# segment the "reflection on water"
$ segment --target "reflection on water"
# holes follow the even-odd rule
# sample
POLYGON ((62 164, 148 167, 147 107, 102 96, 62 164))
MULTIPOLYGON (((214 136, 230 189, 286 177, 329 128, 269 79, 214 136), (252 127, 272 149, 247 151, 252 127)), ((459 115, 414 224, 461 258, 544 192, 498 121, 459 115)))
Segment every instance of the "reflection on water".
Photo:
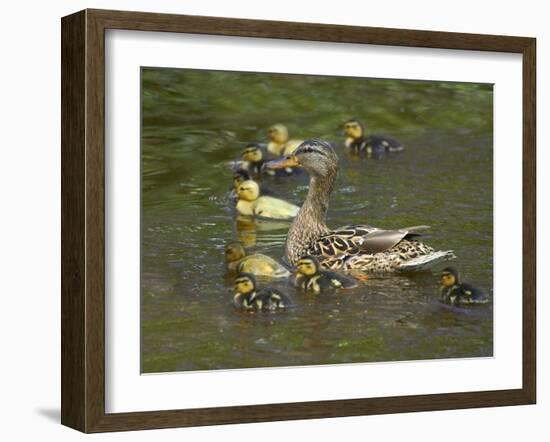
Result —
MULTIPOLYGON (((221 73, 163 69, 143 69, 142 210, 142 372, 382 361, 481 356, 492 355, 492 304, 475 308, 455 308, 438 302, 437 271, 405 275, 373 275, 356 289, 317 297, 296 292, 289 281, 269 282, 293 296, 294 306, 281 314, 252 315, 238 312, 231 307, 232 281, 225 273, 222 250, 227 242, 237 239, 251 252, 257 251, 281 259, 288 223, 235 217, 227 205, 232 172, 227 167, 248 141, 263 140, 265 128, 277 121, 287 124, 293 137, 341 139, 340 123, 350 117, 360 117, 375 131, 392 135, 407 145, 405 152, 379 159, 356 158, 339 149, 340 172, 329 210, 329 225, 335 227, 353 222, 392 228, 429 223, 433 228, 424 241, 439 249, 453 249, 459 258, 453 263, 473 283, 490 291, 492 287, 492 89, 482 85, 221 73)), ((307 193, 307 176, 263 180, 277 195, 299 204, 307 193)))

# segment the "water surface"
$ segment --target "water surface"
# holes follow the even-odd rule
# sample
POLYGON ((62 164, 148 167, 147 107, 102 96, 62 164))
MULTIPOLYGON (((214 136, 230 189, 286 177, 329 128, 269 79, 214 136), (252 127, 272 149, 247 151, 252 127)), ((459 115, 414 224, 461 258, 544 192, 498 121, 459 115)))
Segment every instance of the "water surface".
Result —
MULTIPOLYGON (((340 168, 336 189, 332 196, 328 218, 329 227, 362 222, 389 229, 426 223, 433 227, 424 241, 438 249, 453 249, 458 257, 453 263, 470 282, 492 292, 493 233, 492 220, 492 89, 490 85, 197 71, 147 68, 142 70, 142 372, 156 372, 491 356, 493 345, 493 304, 472 308, 455 308, 439 303, 437 274, 445 265, 439 265, 431 271, 404 275, 374 275, 356 289, 320 297, 296 292, 289 281, 269 283, 291 294, 295 305, 281 314, 246 314, 232 309, 232 280, 224 273, 223 250, 227 241, 240 240, 250 252, 262 252, 281 259, 288 223, 236 219, 226 201, 232 173, 227 166, 249 141, 264 140, 266 127, 278 121, 287 125, 293 138, 321 138, 341 142, 341 123, 352 116, 364 120, 373 132, 391 135, 406 144, 405 152, 380 159, 354 158, 339 148, 340 168)), ((300 205, 307 191, 307 176, 287 179, 264 179, 264 183, 281 196, 300 205)))

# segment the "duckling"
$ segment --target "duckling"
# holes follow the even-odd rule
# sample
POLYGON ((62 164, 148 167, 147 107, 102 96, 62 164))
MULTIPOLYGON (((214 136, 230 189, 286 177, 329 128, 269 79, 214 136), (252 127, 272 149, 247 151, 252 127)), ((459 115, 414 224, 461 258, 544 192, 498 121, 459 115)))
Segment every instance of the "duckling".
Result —
POLYGON ((283 124, 275 124, 268 129, 267 134, 270 140, 267 145, 268 152, 275 156, 282 156, 290 154, 295 151, 304 140, 294 140, 296 139, 289 140, 289 136, 288 129, 283 124))
POLYGON ((237 191, 238 199, 236 206, 237 211, 243 215, 254 216, 258 216, 266 218, 281 219, 289 219, 295 217, 300 208, 295 205, 283 200, 269 196, 261 196, 258 183, 252 180, 248 180, 241 183, 237 191))
POLYGON ((317 258, 311 255, 307 255, 298 260, 296 265, 297 273, 295 285, 305 291, 311 291, 315 294, 319 294, 323 292, 331 292, 337 289, 344 288, 344 289, 357 287, 357 282, 353 279, 331 271, 321 270, 319 262, 317 258))
POLYGON ((357 153, 363 153, 379 155, 388 152, 396 152, 404 150, 404 146, 395 139, 378 135, 365 135, 364 125, 360 121, 353 119, 344 122, 344 132, 346 136, 345 145, 351 150, 357 153))
POLYGON ((262 173, 262 167, 265 161, 265 155, 263 150, 259 144, 255 143, 251 143, 246 146, 246 148, 242 151, 241 156, 242 160, 247 164, 247 169, 251 175, 258 176, 262 173))
POLYGON ((234 286, 235 294, 233 300, 233 304, 238 308, 250 311, 274 311, 284 309, 290 304, 290 300, 288 296, 278 290, 268 287, 257 291, 257 286, 255 276, 249 273, 239 273, 235 279, 234 286))
MULTIPOLYGON (((238 198, 238 189, 242 182, 246 181, 251 180, 251 177, 247 170, 239 169, 234 172, 233 177, 233 185, 231 189, 229 199, 236 205, 238 198)), ((260 194, 263 195, 273 196, 274 192, 263 184, 260 184, 260 194)))
POLYGON ((239 169, 234 172, 232 180, 232 186, 230 190, 229 199, 232 204, 236 204, 238 200, 238 195, 237 191, 241 183, 245 181, 250 180, 250 175, 245 169, 239 169))
POLYGON ((272 258, 266 255, 258 253, 247 255, 243 246, 239 243, 231 243, 226 246, 225 251, 226 267, 229 272, 248 273, 258 276, 277 278, 285 278, 290 276, 290 272, 281 264, 272 258))
POLYGON ((246 170, 242 169, 239 169, 234 172, 233 177, 233 189, 236 191, 241 183, 245 181, 250 180, 251 178, 250 174, 246 170))
POLYGON ((440 289, 441 293, 441 300, 446 303, 457 306, 457 305, 476 304, 485 304, 489 301, 486 293, 479 289, 469 284, 460 282, 459 273, 452 267, 448 267, 442 270, 441 279, 442 285, 440 289))

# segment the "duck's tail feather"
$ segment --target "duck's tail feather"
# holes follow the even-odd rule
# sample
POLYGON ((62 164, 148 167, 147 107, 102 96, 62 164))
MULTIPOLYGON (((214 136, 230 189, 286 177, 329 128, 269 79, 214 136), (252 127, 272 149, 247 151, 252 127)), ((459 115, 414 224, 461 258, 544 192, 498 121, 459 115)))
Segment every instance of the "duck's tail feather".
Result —
POLYGON ((456 258, 452 250, 446 251, 436 251, 431 253, 427 255, 423 255, 409 260, 401 264, 396 270, 404 272, 424 270, 429 268, 438 263, 445 260, 450 260, 456 258))

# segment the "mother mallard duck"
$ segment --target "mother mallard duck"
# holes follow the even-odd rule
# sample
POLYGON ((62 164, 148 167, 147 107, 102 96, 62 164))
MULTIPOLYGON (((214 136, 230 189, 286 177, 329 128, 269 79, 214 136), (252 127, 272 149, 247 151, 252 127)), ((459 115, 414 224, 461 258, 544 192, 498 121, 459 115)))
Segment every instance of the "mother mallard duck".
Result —
POLYGON ((452 251, 438 251, 414 238, 419 235, 419 231, 429 227, 423 226, 393 230, 387 230, 365 225, 351 225, 332 230, 326 226, 326 217, 330 195, 334 188, 338 167, 338 158, 330 144, 319 140, 306 140, 293 153, 283 158, 266 163, 267 167, 274 169, 289 167, 303 167, 310 176, 308 195, 289 229, 286 244, 286 259, 293 267, 304 255, 312 255, 318 258, 323 268, 335 270, 370 272, 385 272, 419 270, 428 267, 437 262, 454 257, 452 251))

